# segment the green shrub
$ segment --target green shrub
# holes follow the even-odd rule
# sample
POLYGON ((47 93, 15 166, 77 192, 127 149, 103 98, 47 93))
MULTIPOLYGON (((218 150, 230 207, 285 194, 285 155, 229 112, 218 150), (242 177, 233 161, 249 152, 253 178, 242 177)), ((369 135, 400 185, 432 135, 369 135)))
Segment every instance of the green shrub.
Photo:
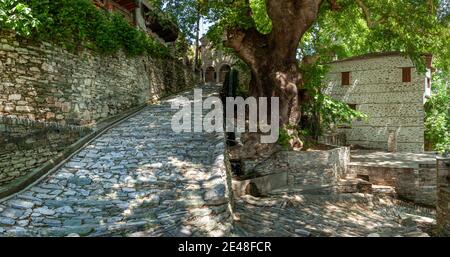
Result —
POLYGON ((165 45, 155 41, 144 32, 139 30, 126 21, 120 14, 110 14, 105 11, 97 9, 89 0, 0 0, 0 25, 2 28, 11 29, 17 32, 21 36, 30 37, 40 41, 47 41, 63 45, 67 49, 74 51, 84 47, 92 49, 105 54, 112 54, 122 49, 128 54, 133 56, 147 53, 156 57, 170 57, 170 52, 165 45))
POLYGON ((21 3, 17 0, 0 0, 0 28, 14 30, 18 34, 22 36, 30 36, 34 28, 36 28, 39 24, 39 20, 33 16, 32 11, 25 3, 21 3))
POLYGON ((425 118, 425 138, 431 145, 433 149, 439 152, 450 151, 450 88, 447 80, 443 78, 439 78, 439 73, 435 78, 433 85, 433 92, 432 96, 425 105, 425 109, 426 113, 425 118))

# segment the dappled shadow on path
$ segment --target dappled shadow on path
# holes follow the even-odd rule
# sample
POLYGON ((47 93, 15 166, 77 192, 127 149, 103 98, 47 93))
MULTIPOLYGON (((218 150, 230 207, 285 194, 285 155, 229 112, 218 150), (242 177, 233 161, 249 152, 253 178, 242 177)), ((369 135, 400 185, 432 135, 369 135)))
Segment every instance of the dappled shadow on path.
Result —
POLYGON ((348 237, 373 235, 377 234, 381 236, 403 236, 424 235, 422 232, 423 228, 414 224, 405 225, 403 221, 409 217, 421 217, 421 225, 428 228, 434 224, 434 211, 404 203, 394 199, 369 195, 357 194, 327 195, 312 195, 286 194, 282 196, 265 198, 256 198, 249 196, 245 196, 237 200, 236 209, 240 221, 236 222, 236 233, 243 236, 344 236, 348 237))

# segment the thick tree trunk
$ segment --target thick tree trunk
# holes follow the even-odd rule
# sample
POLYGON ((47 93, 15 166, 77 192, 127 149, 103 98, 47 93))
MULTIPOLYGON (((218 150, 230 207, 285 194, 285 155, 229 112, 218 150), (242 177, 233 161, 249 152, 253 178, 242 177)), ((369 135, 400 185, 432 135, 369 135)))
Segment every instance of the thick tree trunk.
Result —
MULTIPOLYGON (((251 95, 257 97, 279 97, 280 101, 280 124, 291 136, 290 144, 292 148, 297 149, 301 148, 302 144, 297 135, 297 127, 301 117, 299 97, 299 91, 302 85, 302 79, 296 56, 298 45, 303 35, 316 19, 322 0, 266 0, 267 10, 272 22, 272 32, 268 35, 263 35, 254 28, 244 30, 239 28, 228 30, 226 45, 234 49, 236 53, 251 68, 252 78, 250 84, 251 95)), ((248 140, 248 150, 252 149, 252 144, 258 144, 254 141, 259 137, 251 136, 252 140, 248 140)))
POLYGON ((291 135, 290 146, 295 149, 300 149, 302 145, 296 133, 297 126, 300 120, 301 115, 298 89, 301 84, 302 79, 294 53, 290 56, 286 56, 276 53, 269 58, 268 61, 252 67, 252 78, 250 83, 251 95, 255 97, 279 97, 279 121, 280 127, 286 130, 291 135))

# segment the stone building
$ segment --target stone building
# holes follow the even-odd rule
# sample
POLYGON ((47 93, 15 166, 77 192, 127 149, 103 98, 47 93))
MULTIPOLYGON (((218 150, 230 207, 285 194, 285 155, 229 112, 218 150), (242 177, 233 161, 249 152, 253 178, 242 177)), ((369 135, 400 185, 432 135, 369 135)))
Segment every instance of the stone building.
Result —
POLYGON ((201 43, 200 50, 202 63, 201 70, 201 74, 202 82, 207 83, 222 83, 225 79, 225 75, 230 71, 236 60, 234 60, 231 56, 227 55, 221 51, 214 48, 211 42, 210 42, 205 38, 201 38, 201 43))
POLYGON ((339 141, 348 145, 356 145, 368 148, 388 151, 411 152, 424 152, 424 103, 431 93, 431 77, 432 69, 431 65, 432 59, 431 55, 426 56, 427 69, 425 74, 418 71, 411 60, 397 52, 389 52, 364 55, 336 61, 330 63, 330 70, 326 77, 326 84, 325 93, 348 104, 353 108, 366 114, 368 119, 355 121, 351 124, 337 126, 335 131, 324 137, 324 141, 339 141))

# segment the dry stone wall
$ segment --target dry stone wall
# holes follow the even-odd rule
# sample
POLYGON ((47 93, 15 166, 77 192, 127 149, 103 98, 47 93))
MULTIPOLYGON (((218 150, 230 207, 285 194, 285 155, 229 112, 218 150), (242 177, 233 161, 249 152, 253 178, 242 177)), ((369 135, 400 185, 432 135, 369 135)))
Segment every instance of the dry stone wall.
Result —
POLYGON ((257 189, 259 193, 264 195, 275 190, 295 189, 308 190, 316 190, 323 191, 323 187, 329 189, 330 194, 333 188, 346 173, 348 164, 350 160, 350 152, 348 147, 341 147, 323 151, 300 152, 292 151, 281 151, 275 154, 270 158, 256 165, 249 161, 246 161, 245 168, 251 174, 253 178, 233 181, 233 189, 236 195, 242 195, 247 194, 249 184, 253 184, 257 189))
POLYGON ((439 236, 450 236, 450 157, 446 157, 438 156, 437 161, 438 189, 437 212, 437 232, 439 236))
POLYGON ((189 70, 176 60, 168 59, 157 59, 146 56, 131 57, 121 53, 107 56, 98 54, 88 50, 73 53, 51 44, 35 42, 20 38, 9 32, 0 30, 0 187, 24 176, 40 166, 70 145, 89 133, 88 127, 95 127, 100 121, 125 112, 133 108, 181 91, 194 86, 195 81, 189 70))
POLYGON ((71 124, 82 125, 94 123, 101 119, 120 113, 131 108, 193 86, 194 81, 187 69, 176 60, 160 60, 151 58, 147 56, 129 57, 122 53, 110 56, 99 55, 87 50, 75 54, 46 43, 35 43, 15 37, 12 33, 2 32, 0 36, 0 115, 24 118, 43 121, 53 121, 63 124, 71 124))
POLYGON ((410 167, 400 167, 376 166, 353 164, 348 165, 347 176, 353 177, 360 176, 365 178, 369 182, 375 185, 386 186, 393 187, 397 195, 402 199, 414 202, 418 204, 429 206, 435 206, 437 200, 436 169, 436 165, 420 164, 416 168, 410 167))
POLYGON ((344 60, 330 64, 330 69, 326 80, 327 86, 324 92, 334 98, 349 104, 354 104, 358 110, 368 115, 368 120, 353 121, 350 128, 338 130, 346 135, 347 144, 354 144, 375 149, 388 150, 388 143, 389 135, 395 135, 395 151, 416 152, 422 152, 424 148, 424 97, 427 91, 426 86, 426 75, 419 72, 413 68, 411 74, 411 82, 402 82, 402 68, 414 66, 410 59, 399 55, 387 55, 368 58, 344 60), (350 72, 350 85, 341 85, 341 72, 350 72))
POLYGON ((65 148, 75 142, 80 138, 91 132, 91 129, 86 127, 61 125, 56 123, 47 123, 23 119, 0 117, 0 141, 1 145, 0 150, 0 188, 10 183, 16 179, 26 176, 30 172, 42 165, 65 148))

